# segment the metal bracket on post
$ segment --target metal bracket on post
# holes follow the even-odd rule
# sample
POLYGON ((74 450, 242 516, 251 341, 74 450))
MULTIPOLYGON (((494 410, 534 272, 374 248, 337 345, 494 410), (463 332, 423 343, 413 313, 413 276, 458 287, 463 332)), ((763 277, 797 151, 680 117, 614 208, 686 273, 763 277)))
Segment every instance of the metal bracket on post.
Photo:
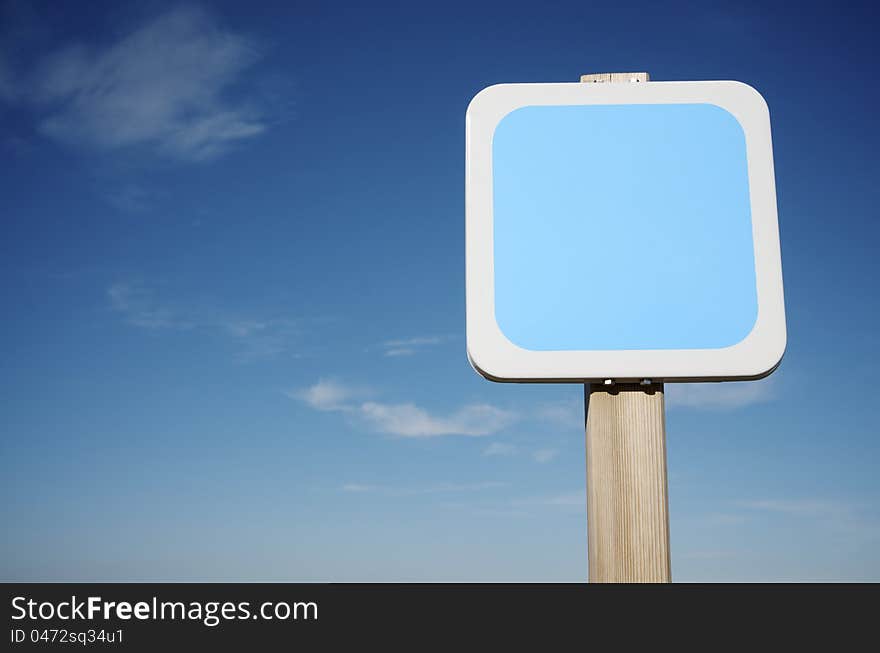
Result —
MULTIPOLYGON (((593 582, 669 582, 671 578, 669 539, 664 400, 664 385, 645 378, 636 383, 618 383, 609 378, 602 383, 585 384, 585 411, 587 488, 589 580, 593 582)), ((581 75, 581 83, 640 83, 649 81, 648 72, 633 73, 606 73, 581 75)))

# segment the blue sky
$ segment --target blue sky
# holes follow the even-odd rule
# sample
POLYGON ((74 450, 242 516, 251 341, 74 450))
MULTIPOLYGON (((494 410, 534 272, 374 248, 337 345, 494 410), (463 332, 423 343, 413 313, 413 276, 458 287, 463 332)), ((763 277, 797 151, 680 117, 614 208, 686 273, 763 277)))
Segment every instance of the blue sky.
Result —
POLYGON ((674 579, 679 580, 880 580, 880 447, 875 418, 877 233, 874 8, 813 3, 792 12, 787 3, 320 3, 212 4, 11 2, 0 10, 0 150, 2 161, 0 449, 0 576, 5 580, 583 580, 587 573, 582 389, 574 385, 496 385, 477 377, 466 361, 464 341, 463 148, 465 107, 477 90, 497 82, 575 81, 584 72, 646 70, 657 80, 737 79, 758 87, 769 103, 773 125, 789 335, 787 355, 775 375, 756 383, 668 387, 667 419, 674 579))

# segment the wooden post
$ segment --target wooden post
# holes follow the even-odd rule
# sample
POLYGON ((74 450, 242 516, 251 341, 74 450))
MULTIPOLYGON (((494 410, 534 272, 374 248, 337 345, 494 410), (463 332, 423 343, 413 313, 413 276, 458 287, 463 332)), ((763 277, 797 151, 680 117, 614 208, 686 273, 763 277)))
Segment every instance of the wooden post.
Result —
POLYGON ((620 384, 610 385, 592 384, 585 387, 589 578, 591 582, 669 582, 671 578, 669 539, 663 384, 620 384))
MULTIPOLYGON (((641 384, 615 384, 609 380, 603 384, 585 385, 588 538, 589 578, 590 582, 671 582, 669 539, 664 402, 663 384, 646 380, 641 384)), ((581 83, 636 83, 649 81, 648 73, 607 73, 581 76, 581 83)))

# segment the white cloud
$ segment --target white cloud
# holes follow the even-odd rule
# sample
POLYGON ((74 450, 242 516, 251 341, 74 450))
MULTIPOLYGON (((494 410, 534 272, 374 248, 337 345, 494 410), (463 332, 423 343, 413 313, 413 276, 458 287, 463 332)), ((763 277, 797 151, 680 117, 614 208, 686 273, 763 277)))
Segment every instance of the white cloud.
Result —
POLYGON ((758 381, 724 382, 716 383, 669 383, 665 385, 665 399, 667 407, 676 408, 683 407, 705 409, 733 409, 769 401, 775 399, 775 382, 769 378, 758 381))
POLYGON ((446 339, 440 336, 420 336, 411 338, 390 340, 383 342, 381 346, 384 351, 384 355, 389 357, 408 356, 413 355, 424 348, 441 344, 446 339))
POLYGON ((230 100, 231 90, 260 57, 253 41, 221 26, 202 8, 185 6, 172 9, 112 43, 99 47, 81 44, 68 45, 44 57, 31 69, 13 80, 0 61, 0 95, 9 101, 25 103, 41 111, 40 131, 60 141, 84 143, 104 150, 143 145, 163 154, 185 160, 204 160, 218 155, 234 143, 258 135, 266 129, 266 121, 256 106, 230 100))
POLYGON ((400 403, 396 404, 371 401, 361 402, 357 401, 373 393, 367 389, 354 387, 331 380, 322 379, 312 386, 287 392, 289 397, 302 401, 314 409, 324 411, 344 411, 354 415, 375 430, 388 435, 411 438, 424 438, 450 435, 483 436, 492 434, 511 424, 517 418, 514 413, 486 404, 475 404, 467 405, 448 415, 435 415, 412 403, 400 403))
POLYGON ((312 408, 322 411, 350 411, 353 407, 350 403, 359 393, 354 389, 332 380, 321 379, 315 384, 302 390, 288 392, 289 396, 303 401, 312 408))
POLYGON ((483 456, 511 456, 517 454, 520 449, 515 445, 497 442, 492 442, 483 452, 483 456))
POLYGON ((368 402, 361 405, 360 410, 363 417, 378 431, 395 436, 419 438, 449 435, 480 436, 490 435, 509 425, 515 419, 513 413, 485 404, 476 404, 465 406, 451 415, 443 416, 433 415, 411 403, 401 404, 386 404, 374 402, 368 402))
POLYGON ((546 463, 552 461, 558 455, 559 451, 556 449, 541 449, 534 452, 533 455, 534 460, 539 463, 546 463))

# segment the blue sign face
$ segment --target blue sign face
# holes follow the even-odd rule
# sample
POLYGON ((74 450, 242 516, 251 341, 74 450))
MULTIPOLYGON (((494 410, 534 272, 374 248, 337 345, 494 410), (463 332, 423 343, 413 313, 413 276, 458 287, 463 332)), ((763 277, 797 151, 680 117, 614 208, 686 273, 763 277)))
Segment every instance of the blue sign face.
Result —
POLYGON ((532 351, 717 349, 743 342, 755 326, 758 314, 755 258, 745 135, 739 122, 726 109, 707 103, 613 105, 525 106, 508 113, 496 126, 492 142, 492 177, 495 319, 501 332, 516 346, 532 351))

